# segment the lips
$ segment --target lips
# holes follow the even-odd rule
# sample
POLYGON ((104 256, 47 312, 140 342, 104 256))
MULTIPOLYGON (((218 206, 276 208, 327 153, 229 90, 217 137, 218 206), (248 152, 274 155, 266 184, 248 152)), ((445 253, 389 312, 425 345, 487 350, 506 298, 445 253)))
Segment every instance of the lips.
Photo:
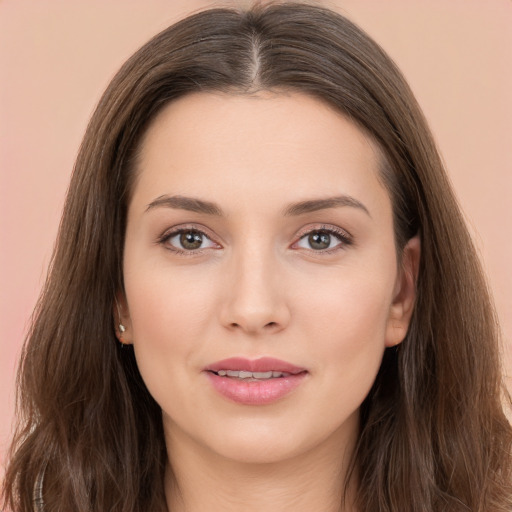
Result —
POLYGON ((303 381, 307 374, 307 370, 284 361, 268 357, 252 360, 237 357, 219 361, 208 366, 204 370, 209 380, 215 390, 230 401, 246 405, 261 405, 270 404, 283 398, 297 388, 303 381))
POLYGON ((235 357, 219 361, 210 365, 205 368, 206 371, 218 372, 220 370, 242 371, 251 372, 267 372, 271 371, 292 374, 298 374, 307 370, 284 361, 273 358, 267 357, 260 358, 255 360, 251 360, 239 357, 235 357))

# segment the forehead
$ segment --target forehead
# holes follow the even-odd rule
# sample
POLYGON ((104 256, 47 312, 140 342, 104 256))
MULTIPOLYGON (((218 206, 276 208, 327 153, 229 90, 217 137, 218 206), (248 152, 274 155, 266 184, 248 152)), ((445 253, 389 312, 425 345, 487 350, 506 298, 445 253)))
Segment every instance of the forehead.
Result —
POLYGON ((162 194, 205 195, 214 196, 215 201, 233 201, 257 197, 263 203, 279 198, 295 200, 317 196, 330 196, 344 192, 374 202, 389 198, 380 183, 378 150, 370 137, 344 116, 319 100, 301 93, 274 93, 266 92, 255 95, 239 95, 204 93, 191 94, 170 103, 159 113, 146 132, 141 143, 137 167, 138 177, 134 193, 149 201, 162 194))

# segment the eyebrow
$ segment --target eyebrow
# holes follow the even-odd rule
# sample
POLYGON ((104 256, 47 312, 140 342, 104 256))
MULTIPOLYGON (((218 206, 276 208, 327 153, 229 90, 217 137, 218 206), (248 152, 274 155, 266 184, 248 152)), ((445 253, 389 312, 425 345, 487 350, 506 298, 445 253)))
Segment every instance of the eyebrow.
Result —
MULTIPOLYGON (((297 216, 321 210, 342 207, 353 207, 361 210, 371 217, 369 211, 364 204, 352 197, 346 195, 302 201, 288 205, 283 212, 283 216, 297 216)), ((216 216, 225 216, 222 210, 216 203, 195 198, 178 195, 173 196, 163 195, 157 198, 147 206, 146 211, 159 207, 163 207, 175 209, 180 209, 197 213, 216 216)))
POLYGON ((339 196, 303 201, 292 204, 285 208, 284 213, 285 216, 296 216, 321 210, 342 207, 353 207, 361 210, 371 217, 370 213, 366 206, 358 200, 348 195, 339 196))
POLYGON ((178 195, 174 196, 163 195, 157 198, 147 206, 146 211, 159 207, 164 207, 176 209, 180 209, 209 215, 219 216, 223 216, 222 210, 215 203, 195 198, 187 197, 178 195))

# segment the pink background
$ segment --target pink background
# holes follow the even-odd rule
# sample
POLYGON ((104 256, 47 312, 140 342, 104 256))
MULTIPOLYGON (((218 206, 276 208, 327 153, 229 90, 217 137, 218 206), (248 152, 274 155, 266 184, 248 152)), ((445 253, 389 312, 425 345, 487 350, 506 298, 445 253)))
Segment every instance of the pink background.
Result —
MULTIPOLYGON (((5 450, 10 433, 13 414, 15 368, 26 328, 49 262, 67 184, 80 141, 90 115, 102 92, 122 62, 152 35, 193 10, 211 5, 247 5, 242 1, 221 2, 182 0, 93 0, 72 2, 65 0, 0 0, 0 454, 5 450)), ((512 207, 512 20, 512 2, 508 0, 332 0, 324 5, 338 9, 369 32, 392 56, 406 75, 431 125, 488 273, 505 334, 507 373, 512 376, 512 207)))

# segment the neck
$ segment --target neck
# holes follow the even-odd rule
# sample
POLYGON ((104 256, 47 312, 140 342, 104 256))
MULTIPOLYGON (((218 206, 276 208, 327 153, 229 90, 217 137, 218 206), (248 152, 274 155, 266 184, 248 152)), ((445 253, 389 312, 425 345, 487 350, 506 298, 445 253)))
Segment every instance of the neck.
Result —
POLYGON ((353 477, 345 490, 348 466, 355 444, 355 439, 347 439, 336 434, 321 446, 283 461, 263 463, 243 462, 225 458, 200 445, 184 442, 179 434, 167 439, 169 462, 166 474, 166 492, 169 511, 176 512, 232 511, 259 512, 263 510, 278 510, 282 512, 309 512, 313 511, 332 512, 357 512, 354 506, 355 486, 353 477))

